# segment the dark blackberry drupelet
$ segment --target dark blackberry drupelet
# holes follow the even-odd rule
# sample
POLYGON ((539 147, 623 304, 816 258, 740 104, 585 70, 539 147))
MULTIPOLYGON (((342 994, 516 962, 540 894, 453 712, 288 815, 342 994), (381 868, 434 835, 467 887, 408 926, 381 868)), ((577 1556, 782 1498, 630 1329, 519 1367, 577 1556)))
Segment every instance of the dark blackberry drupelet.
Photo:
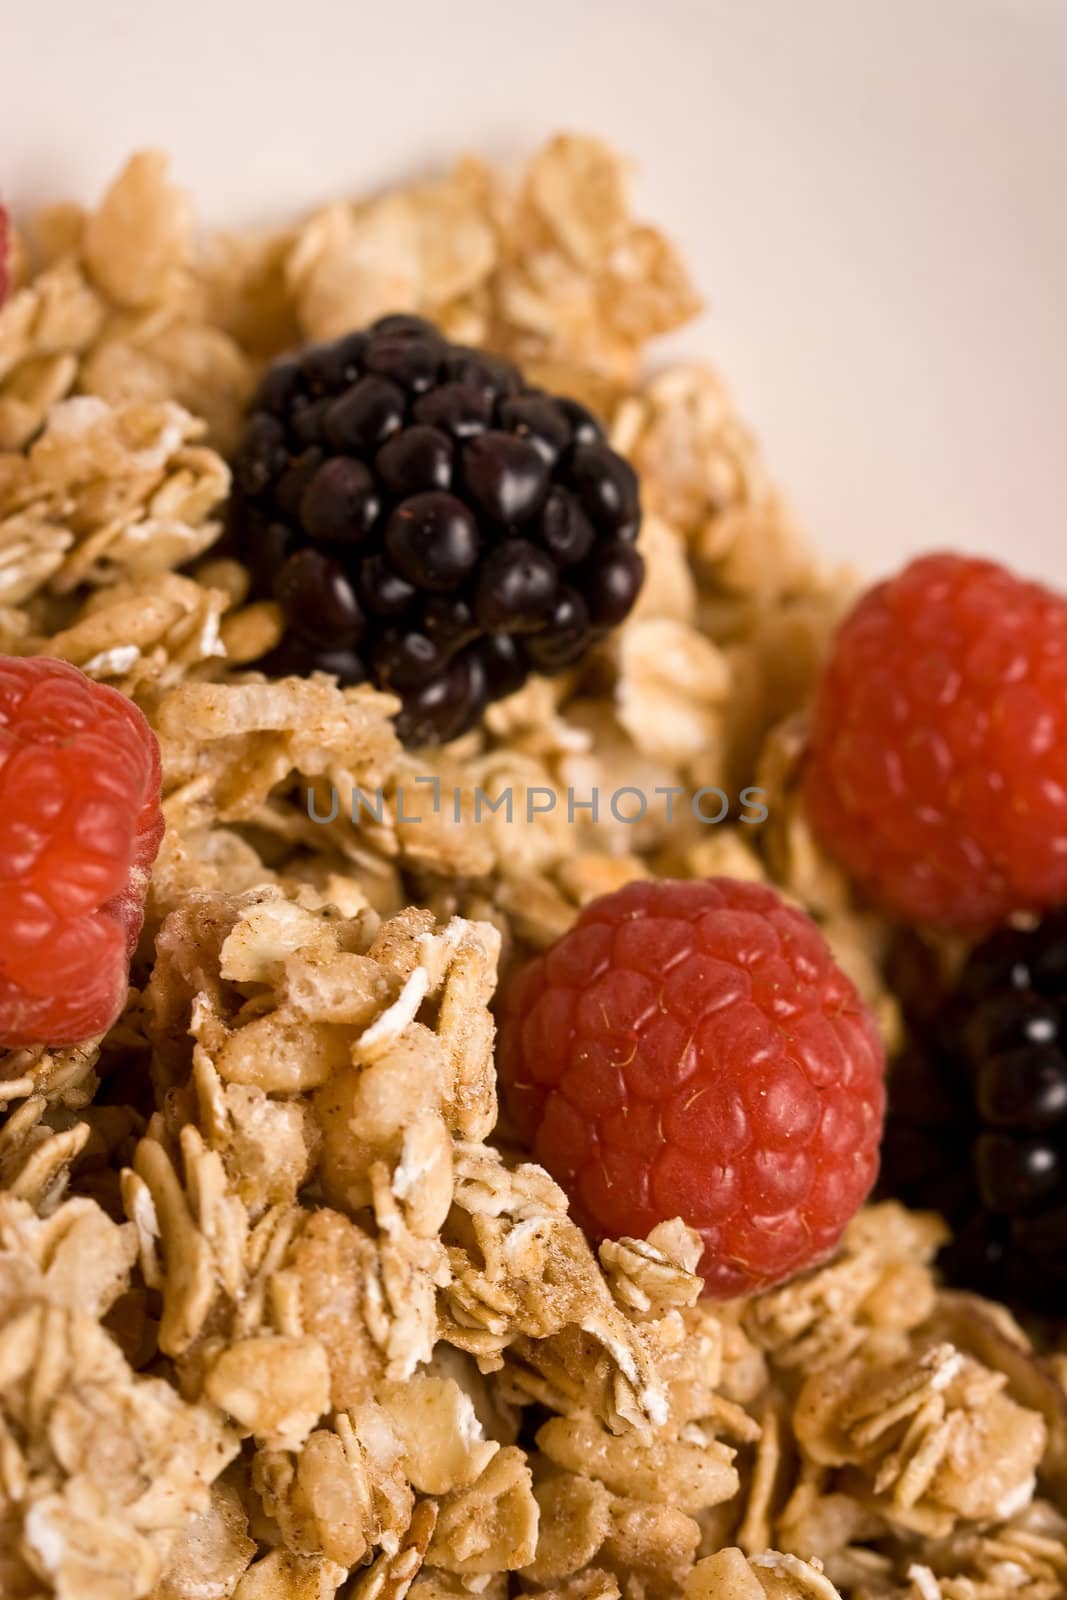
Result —
POLYGON ((260 665, 270 672, 332 672, 347 684, 370 680, 403 700, 398 730, 411 745, 454 738, 476 724, 489 701, 514 692, 531 672, 554 674, 572 667, 631 610, 643 582, 644 563, 634 547, 641 519, 637 480, 629 464, 609 448, 599 424, 579 403, 528 387, 509 361, 448 343, 431 324, 415 316, 395 315, 328 345, 316 346, 273 364, 257 390, 234 466, 232 534, 258 595, 276 598, 286 615, 287 635, 260 665))
POLYGON ((914 1047, 894 1065, 889 1077, 890 1107, 883 1150, 881 1189, 914 1206, 938 1209, 947 1216, 955 1235, 939 1263, 950 1281, 1044 1314, 1067 1315, 1067 907, 1048 915, 1032 932, 1004 928, 973 950, 954 993, 935 1017, 912 1018, 914 1047))

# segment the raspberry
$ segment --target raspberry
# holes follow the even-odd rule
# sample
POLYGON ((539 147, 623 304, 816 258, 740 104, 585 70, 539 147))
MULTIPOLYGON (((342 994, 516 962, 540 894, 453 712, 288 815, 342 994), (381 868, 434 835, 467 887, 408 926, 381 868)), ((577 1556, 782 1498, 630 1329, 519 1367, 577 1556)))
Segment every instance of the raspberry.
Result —
POLYGON ((910 1205, 942 1211, 957 1233, 939 1261, 948 1280, 1034 1311, 1067 1315, 1067 910, 1051 913, 1033 930, 1004 928, 971 951, 954 992, 929 1014, 909 1017, 914 1045, 889 1071, 890 1102, 881 1187, 910 1205))
POLYGON ((637 482, 631 467, 608 447, 598 422, 578 404, 526 386, 514 365, 483 352, 451 344, 422 318, 398 314, 380 319, 373 327, 274 363, 257 392, 236 459, 231 536, 260 594, 273 596, 283 609, 288 632, 279 647, 259 664, 273 672, 329 671, 347 685, 369 679, 403 701, 397 728, 409 745, 453 739, 477 723, 487 703, 517 690, 531 672, 553 675, 572 667, 633 608, 645 567, 634 546, 641 522, 637 482))
POLYGON ((0 1046, 67 1045, 105 1032, 125 1001, 128 965, 140 932, 148 873, 162 838, 159 747, 140 710, 115 690, 93 683, 71 665, 46 658, 20 659, 0 657, 0 1002, 0 1046))
POLYGON ((769 1287, 827 1256, 874 1183, 884 1102, 882 1046, 873 1020, 812 922, 764 886, 721 878, 703 882, 637 882, 587 905, 571 930, 518 974, 505 996, 498 1067, 506 1106, 534 1155, 568 1191, 575 1216, 591 1236, 643 1236, 657 1223, 679 1215, 702 1234, 705 1294, 725 1299, 769 1287))
POLYGON ((1041 910, 1067 900, 1067 599, 985 560, 938 553, 917 560, 863 597, 842 626, 816 697, 803 789, 815 835, 869 897, 906 922, 962 930, 991 926, 1020 909, 1041 910))

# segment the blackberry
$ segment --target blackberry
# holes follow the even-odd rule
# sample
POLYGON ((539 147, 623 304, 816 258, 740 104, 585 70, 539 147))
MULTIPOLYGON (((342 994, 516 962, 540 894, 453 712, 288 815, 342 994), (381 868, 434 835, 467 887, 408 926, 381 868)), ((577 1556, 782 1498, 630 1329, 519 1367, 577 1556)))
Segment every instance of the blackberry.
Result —
POLYGON ((1052 912, 1031 932, 1005 927, 974 949, 955 990, 936 1014, 912 1019, 914 1046, 894 1065, 889 1078, 890 1107, 883 1150, 881 1189, 913 1205, 941 1210, 955 1232, 940 1261, 948 1280, 1046 1315, 1067 1315, 1067 909, 1052 912))
POLYGON ((643 581, 644 565, 634 546, 641 518, 637 480, 630 466, 609 448, 598 421, 579 403, 529 387, 509 361, 447 342, 431 324, 416 316, 394 315, 330 344, 315 346, 273 364, 256 393, 234 465, 231 534, 259 596, 276 598, 283 610, 287 633, 260 665, 270 672, 333 672, 346 684, 368 679, 402 699, 398 730, 410 744, 450 740, 475 725, 489 701, 514 692, 531 672, 554 674, 569 669, 630 612, 643 581))

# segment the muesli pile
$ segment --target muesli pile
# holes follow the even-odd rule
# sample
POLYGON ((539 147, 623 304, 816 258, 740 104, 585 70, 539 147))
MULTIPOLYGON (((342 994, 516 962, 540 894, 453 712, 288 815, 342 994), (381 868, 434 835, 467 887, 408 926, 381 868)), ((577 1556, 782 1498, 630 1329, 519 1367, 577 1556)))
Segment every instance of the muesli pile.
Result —
MULTIPOLYGON (((854 583, 814 562, 717 376, 689 366, 647 375, 645 346, 698 308, 683 267, 662 235, 630 214, 623 163, 594 139, 558 136, 514 180, 467 159, 446 178, 330 205, 279 231, 203 236, 161 153, 135 155, 93 211, 65 205, 14 222, 0 322, 0 656, 0 701, 68 708, 67 795, 87 785, 140 820, 93 991, 71 978, 83 954, 52 938, 48 985, 9 952, 44 938, 17 864, 57 778, 27 765, 0 818, 0 1014, 18 991, 104 1024, 147 896, 122 1015, 88 1043, 0 1049, 0 1595, 5 1600, 459 1600, 469 1595, 577 1600, 1053 1600, 1067 1589, 1067 1350, 1055 1323, 944 1284, 935 1260, 950 1236, 943 1216, 886 1198, 859 1210, 830 1260, 748 1298, 702 1299, 698 1269, 711 1236, 665 1213, 642 1237, 587 1235, 496 1099, 495 1018, 520 962, 549 950, 600 897, 650 879, 733 880, 727 915, 778 902, 743 892, 765 882, 814 919, 834 954, 833 993, 862 996, 891 1055, 908 1036, 945 1055, 931 1015, 958 972, 971 935, 910 935, 870 904, 910 891, 927 922, 952 886, 891 871, 879 895, 869 826, 856 824, 866 755, 882 795, 895 783, 868 749, 833 750, 822 700, 817 723, 844 860, 869 903, 816 842, 803 794, 809 705, 854 583), (399 313, 429 319, 446 340, 520 363, 527 384, 562 397, 608 532, 556 520, 552 570, 586 572, 572 600, 540 557, 480 578, 472 644, 506 677, 518 648, 485 619, 515 618, 525 664, 506 696, 417 669, 420 649, 383 628, 365 682, 336 569, 302 555, 281 592, 252 569, 237 512, 270 484, 270 426, 250 452, 245 412, 271 361, 310 342, 333 343, 399 313), (139 720, 106 704, 137 783, 111 790, 89 680, 133 701, 159 739, 163 840, 139 720), (292 638, 310 576, 336 634, 292 638), (636 470, 644 510, 634 556, 628 471, 636 470), (584 407, 605 421, 610 450, 586 430, 584 407)), ((1006 1152, 1049 1204, 1048 1128, 1064 1111, 1055 1091, 1063 944, 1030 924, 971 955, 959 992, 986 1020, 997 983, 1026 999, 1026 1140, 992 1089, 977 1104, 1001 1174, 1006 1152)), ((380 470, 437 482, 440 410, 404 422, 412 449, 380 470)), ((519 493, 538 465, 518 450, 466 484, 485 503, 519 493)), ((349 466, 330 469, 360 516, 377 487, 349 466)), ((558 421, 524 396, 514 425, 542 439, 558 421)), ((984 1040, 1004 1080, 1004 995, 984 1040)), ((1020 1238, 1038 1259, 1058 1214, 1046 1210, 1020 1238)), ((923 594, 944 605, 957 577, 927 569, 923 594)), ((421 639, 456 623, 420 597, 421 639)), ((949 669, 908 689, 944 705, 949 669)), ((870 610, 849 648, 887 638, 870 610)), ((94 885, 67 875, 72 915, 94 885)), ((915 1163, 894 1190, 923 1201, 915 1163)), ((939 746, 913 758, 936 776, 939 746)))

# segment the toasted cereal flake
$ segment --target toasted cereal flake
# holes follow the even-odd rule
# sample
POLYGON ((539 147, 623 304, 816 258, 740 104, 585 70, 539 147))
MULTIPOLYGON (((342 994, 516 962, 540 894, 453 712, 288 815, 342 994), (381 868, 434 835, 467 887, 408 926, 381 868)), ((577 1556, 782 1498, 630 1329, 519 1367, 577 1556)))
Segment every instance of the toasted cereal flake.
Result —
POLYGON ((196 304, 206 326, 220 328, 253 357, 271 356, 299 342, 296 314, 286 287, 285 260, 292 244, 292 229, 251 230, 239 233, 215 233, 200 240, 192 265, 196 304))
POLYGON ((438 1332, 435 1292, 447 1284, 451 1272, 444 1248, 439 1238, 425 1239, 415 1233, 392 1191, 387 1164, 377 1161, 370 1168, 373 1210, 380 1237, 376 1268, 367 1285, 366 1321, 372 1337, 386 1359, 386 1377, 397 1381, 409 1378, 420 1363, 429 1361, 438 1332))
POLYGON ((875 1371, 854 1362, 810 1376, 798 1396, 794 1421, 799 1442, 811 1458, 828 1466, 854 1462, 872 1478, 875 1496, 888 1496, 883 1514, 907 1527, 934 1534, 950 1532, 955 1518, 1005 1520, 1028 1504, 1035 1488, 1035 1470, 1045 1446, 1044 1422, 1003 1395, 1003 1376, 989 1372, 947 1344, 930 1346, 919 1354, 875 1371))
POLYGON ((23 363, 44 357, 65 354, 79 355, 89 347, 100 331, 105 315, 104 305, 74 260, 66 259, 41 274, 0 306, 0 388, 23 363))
POLYGON ((684 1590, 685 1600, 763 1600, 763 1596, 771 1596, 773 1600, 840 1600, 839 1593, 825 1576, 817 1559, 808 1562, 791 1555, 771 1550, 747 1558, 737 1548, 726 1548, 696 1564, 686 1580, 684 1590))
POLYGON ((496 244, 492 228, 482 209, 481 198, 465 181, 462 167, 451 179, 439 184, 417 186, 409 192, 416 220, 420 279, 420 301, 428 307, 436 308, 468 295, 487 279, 495 264, 496 244))
POLYGON ((704 1247, 700 1235, 677 1219, 658 1225, 645 1241, 626 1238, 617 1241, 605 1240, 599 1246, 598 1255, 616 1300, 636 1317, 659 1316, 672 1307, 693 1305, 699 1297, 701 1284, 695 1273, 704 1247))
POLYGON ((71 1166, 88 1144, 91 1130, 86 1122, 77 1122, 57 1130, 48 1125, 48 1106, 42 1096, 32 1096, 24 1101, 0 1130, 0 1182, 9 1193, 32 1204, 42 1214, 48 1213, 60 1203, 68 1184, 71 1166))
POLYGON ((6 382, 0 400, 0 449, 17 450, 29 443, 43 424, 51 407, 70 393, 77 375, 78 365, 74 357, 66 353, 25 360, 6 382))
POLYGON ((471 1575, 516 1570, 527 1565, 535 1555, 539 1510, 532 1492, 529 1467, 521 1450, 510 1446, 494 1454, 474 1484, 445 1497, 426 1555, 427 1563, 461 1575, 471 1575))
POLYGON ((587 1337, 580 1364, 600 1417, 618 1430, 665 1420, 666 1402, 650 1348, 615 1305, 601 1276, 589 1270, 590 1246, 566 1213, 565 1196, 542 1169, 528 1164, 509 1172, 494 1151, 467 1143, 456 1147, 456 1210, 469 1216, 476 1251, 454 1245, 450 1251, 452 1281, 444 1287, 448 1314, 440 1332, 449 1342, 480 1356, 502 1352, 514 1343, 527 1363, 545 1362, 553 1372, 567 1347, 556 1342, 578 1333, 587 1337))
POLYGON ((221 651, 235 667, 259 660, 280 642, 284 631, 284 620, 279 606, 274 601, 258 601, 231 612, 222 622, 220 632, 221 651))
POLYGON ((210 1484, 236 1452, 237 1440, 208 1407, 187 1405, 164 1379, 137 1377, 92 1315, 25 1298, 7 1306, 0 1340, 0 1432, 6 1444, 5 1480, 12 1487, 18 1477, 22 1541, 31 1562, 65 1600, 120 1594, 137 1600, 151 1592, 176 1533, 208 1506, 210 1484), (15 1439, 27 1429, 39 1431, 32 1481, 15 1439))
POLYGON ((90 596, 74 624, 54 635, 49 643, 50 653, 73 663, 89 676, 108 683, 137 699, 150 683, 162 687, 180 681, 190 667, 220 658, 224 653, 219 636, 219 619, 225 603, 225 595, 170 572, 124 580, 90 596))
POLYGON ((539 1510, 537 1545, 534 1559, 525 1570, 524 1575, 535 1582, 544 1583, 570 1576, 591 1563, 612 1531, 612 1497, 606 1488, 594 1479, 569 1473, 558 1473, 536 1485, 534 1491, 539 1510))
POLYGON ((279 1550, 273 1550, 250 1566, 240 1579, 233 1593, 233 1600, 332 1600, 346 1576, 346 1569, 323 1557, 302 1557, 279 1550))
POLYGON ((620 672, 617 694, 617 717, 641 754, 683 766, 698 757, 705 758, 719 741, 723 707, 730 692, 731 676, 725 659, 717 648, 695 630, 664 618, 632 621, 621 630, 618 643, 620 672))
POLYGON ((871 1340, 887 1351, 906 1350, 910 1331, 920 1325, 934 1308, 934 1286, 927 1266, 946 1236, 942 1222, 931 1214, 911 1214, 892 1201, 861 1211, 846 1230, 841 1251, 830 1263, 758 1298, 748 1309, 745 1328, 781 1367, 811 1373, 845 1360, 871 1340), (880 1293, 888 1273, 892 1278, 901 1266, 918 1269, 910 1277, 909 1294, 884 1326, 878 1317, 885 1304, 880 1293))
POLYGON ((824 1574, 817 1559, 808 1562, 790 1554, 773 1551, 766 1551, 749 1559, 762 1584, 765 1594, 787 1600, 793 1597, 810 1596, 814 1600, 839 1600, 836 1589, 824 1574))
POLYGON ((628 219, 628 203, 622 165, 611 148, 594 139, 563 135, 552 140, 532 163, 527 178, 530 198, 538 214, 566 251, 580 264, 590 268, 602 266, 620 239, 628 219))
POLYGON ((5 472, 5 457, 0 454, 0 582, 5 581, 5 547, 10 570, 2 593, 7 600, 25 600, 46 582, 58 593, 67 593, 84 583, 109 584, 120 578, 157 573, 194 557, 217 537, 220 525, 210 518, 229 487, 229 471, 215 453, 188 445, 201 433, 203 425, 177 405, 133 402, 115 408, 96 397, 78 396, 50 408, 46 426, 24 460, 17 458, 5 472), (5 499, 14 501, 11 514, 5 513, 5 499), (20 548, 38 552, 19 559, 20 548))
POLYGON ((364 1559, 368 1550, 368 1535, 374 1532, 372 1489, 361 1454, 349 1451, 339 1433, 320 1428, 311 1434, 298 1454, 280 1450, 258 1449, 253 1465, 253 1481, 265 1508, 278 1524, 288 1547, 297 1554, 309 1556, 321 1555, 347 1569, 364 1559))
POLYGON ((134 155, 109 189, 97 211, 87 219, 84 241, 85 260, 96 282, 108 297, 121 306, 138 307, 160 302, 173 292, 175 274, 188 262, 194 213, 189 197, 168 183, 169 160, 161 150, 146 150, 134 155))
POLYGON ((495 1441, 484 1439, 470 1398, 452 1378, 417 1374, 404 1383, 387 1385, 382 1395, 382 1406, 401 1443, 403 1470, 415 1489, 423 1494, 442 1495, 471 1486, 480 1476, 500 1447, 495 1441))
POLYGON ((303 1100, 274 1100, 258 1087, 222 1083, 203 1048, 194 1051, 194 1068, 201 1120, 210 1127, 211 1145, 220 1153, 229 1180, 253 1222, 270 1206, 294 1201, 301 1186, 310 1176, 321 1139, 311 1110, 303 1100))
POLYGON ((226 1600, 256 1552, 255 1541, 248 1536, 248 1519, 237 1484, 220 1480, 213 1485, 208 1507, 188 1522, 169 1550, 165 1571, 156 1591, 156 1600, 226 1600))
POLYGON ((288 286, 295 300, 303 334, 312 339, 327 340, 367 324, 386 312, 416 308, 421 287, 420 232, 417 212, 408 195, 392 194, 358 209, 340 202, 327 208, 303 225, 286 263, 288 286))
POLYGON ((680 1441, 655 1440, 647 1442, 633 1436, 615 1437, 591 1421, 558 1417, 545 1423, 537 1435, 539 1447, 557 1465, 572 1471, 584 1471, 603 1482, 616 1493, 650 1503, 663 1500, 690 1514, 720 1503, 735 1494, 739 1477, 731 1464, 734 1452, 717 1442, 703 1448, 680 1441))
POLYGON ((628 215, 619 159, 597 140, 561 134, 531 161, 516 211, 513 248, 497 276, 499 304, 509 331, 512 352, 533 365, 535 381, 546 382, 545 363, 565 363, 603 378, 630 380, 639 346, 653 333, 668 331, 696 312, 699 304, 673 250, 656 230, 633 222, 628 215))
POLYGON ((252 391, 255 369, 233 339, 218 329, 176 316, 165 316, 152 312, 131 324, 123 320, 109 326, 92 352, 84 360, 80 374, 81 388, 118 406, 133 401, 179 404, 203 419, 205 437, 211 446, 229 452, 238 444, 244 408, 252 391))
POLYGON ((679 1583, 691 1569, 701 1538, 701 1528, 695 1520, 668 1503, 653 1505, 641 1500, 616 1499, 611 1506, 611 1530, 601 1550, 599 1559, 612 1570, 645 1578, 650 1584, 679 1583))
POLYGON ((727 1548, 696 1563, 686 1580, 684 1590, 685 1600, 762 1600, 764 1591, 756 1574, 740 1549, 727 1548))
POLYGON ((72 201, 61 201, 39 208, 32 216, 31 229, 35 250, 44 264, 51 265, 60 260, 80 254, 86 215, 84 207, 72 201))
POLYGON ((138 1250, 133 1226, 116 1224, 93 1200, 79 1197, 66 1200, 48 1218, 38 1218, 30 1204, 9 1193, 0 1195, 0 1274, 16 1273, 24 1291, 34 1282, 37 1291, 54 1304, 101 1318, 128 1288, 130 1273, 138 1250))
POLYGON ((660 617, 686 626, 696 621, 697 591, 694 576, 688 560, 684 539, 680 532, 655 515, 645 514, 638 539, 638 548, 646 563, 646 577, 631 614, 634 621, 660 617))
POLYGON ((394 1553, 389 1549, 384 1549, 368 1572, 358 1581, 353 1592, 362 1600, 403 1600, 420 1569, 437 1520, 437 1508, 432 1501, 421 1502, 415 1509, 399 1549, 394 1553))
POLYGON ((228 1193, 223 1163, 217 1152, 207 1149, 194 1123, 185 1123, 180 1136, 184 1184, 165 1148, 156 1138, 146 1137, 136 1146, 134 1170, 123 1173, 123 1193, 128 1217, 137 1226, 144 1273, 163 1288, 163 1314, 159 1331, 160 1348, 168 1354, 181 1355, 199 1335, 215 1301, 220 1279, 233 1293, 237 1292, 248 1217, 239 1199, 228 1193), (159 1269, 155 1241, 161 1241, 166 1265, 165 1278, 159 1269))
POLYGON ((207 1396, 246 1430, 264 1439, 277 1439, 283 1444, 300 1445, 329 1402, 329 1371, 324 1348, 315 1340, 277 1337, 242 1340, 221 1353, 207 1374, 205 1389, 207 1396))

